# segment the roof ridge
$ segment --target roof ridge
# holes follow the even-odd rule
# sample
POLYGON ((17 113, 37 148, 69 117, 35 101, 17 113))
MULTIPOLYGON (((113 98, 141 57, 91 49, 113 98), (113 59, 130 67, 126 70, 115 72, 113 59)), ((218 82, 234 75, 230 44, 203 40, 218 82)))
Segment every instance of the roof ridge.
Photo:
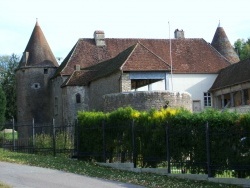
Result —
POLYGON ((132 53, 132 51, 135 49, 131 50, 137 45, 133 45, 124 50, 114 57, 96 64, 89 67, 84 68, 83 70, 90 71, 95 71, 99 72, 100 70, 103 71, 108 69, 106 68, 112 68, 112 70, 107 71, 103 74, 100 76, 99 74, 94 76, 91 80, 92 81, 97 79, 103 76, 110 74, 116 70, 117 70, 118 66, 120 71, 122 68, 123 63, 119 66, 119 65, 118 62, 120 61, 118 61, 114 64, 118 64, 116 67, 112 67, 113 61, 118 59, 122 57, 120 56, 123 56, 123 54, 126 54, 126 60, 121 60, 123 61, 121 62, 125 62, 132 53), (108 62, 108 65, 103 68, 102 67, 102 66, 107 64, 108 62), (129 51, 132 50, 131 52, 129 51), (108 66, 110 65, 111 67, 108 66), (97 69, 92 69, 95 68, 97 69))
MULTIPOLYGON (((126 49, 132 48, 133 46, 133 49, 129 54, 124 62, 120 67, 120 69, 121 71, 123 67, 126 63, 130 56, 131 56, 138 45, 138 41, 137 43, 133 45, 126 49)), ((123 53, 125 51, 124 49, 123 53)), ((121 51, 121 53, 122 53, 122 52, 121 51)))
POLYGON ((59 75, 61 75, 61 73, 67 66, 70 61, 69 61, 71 58, 73 54, 73 52, 76 48, 76 46, 78 42, 77 42, 70 51, 66 57, 57 69, 53 75, 52 78, 54 78, 59 75))
MULTIPOLYGON (((72 50, 72 53, 69 54, 70 56, 68 60, 66 60, 66 63, 63 68, 60 72, 63 72, 65 68, 66 68, 72 57, 72 55, 73 55, 75 50, 76 50, 78 44, 79 46, 79 39, 76 44, 74 46, 72 50)), ((65 57, 65 59, 66 59, 66 58, 65 57)))
POLYGON ((162 61, 167 65, 170 67, 171 67, 165 60, 151 50, 144 45, 139 41, 138 42, 138 43, 148 50, 148 51, 154 55, 162 61))
POLYGON ((76 71, 75 69, 72 74, 62 83, 61 87, 66 86, 69 82, 75 73, 76 71))

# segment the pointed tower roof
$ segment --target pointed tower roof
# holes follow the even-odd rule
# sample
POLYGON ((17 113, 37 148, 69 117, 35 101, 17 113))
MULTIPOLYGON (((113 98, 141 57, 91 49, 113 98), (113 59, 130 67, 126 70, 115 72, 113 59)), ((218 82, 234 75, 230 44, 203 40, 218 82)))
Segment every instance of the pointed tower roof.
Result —
POLYGON ((220 22, 217 28, 211 44, 218 52, 222 55, 231 63, 236 63, 240 61, 240 60, 237 54, 231 44, 223 28, 223 27, 220 26, 220 22))
POLYGON ((38 23, 38 21, 36 21, 36 23, 28 43, 26 47, 20 63, 18 68, 23 67, 31 66, 34 67, 58 67, 58 64, 54 56, 46 39, 38 23))

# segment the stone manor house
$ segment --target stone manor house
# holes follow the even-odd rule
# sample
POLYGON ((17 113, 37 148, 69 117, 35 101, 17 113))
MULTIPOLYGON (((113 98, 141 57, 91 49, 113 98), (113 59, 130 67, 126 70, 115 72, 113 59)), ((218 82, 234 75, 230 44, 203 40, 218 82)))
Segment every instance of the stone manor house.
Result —
POLYGON ((200 111, 208 107, 222 108, 226 107, 249 106, 250 85, 249 66, 250 60, 239 62, 238 56, 231 45, 223 28, 219 26, 216 30, 211 44, 200 38, 185 38, 183 30, 175 30, 175 38, 171 39, 114 38, 105 38, 104 31, 94 31, 94 38, 80 38, 73 47, 61 64, 59 65, 51 49, 37 21, 16 71, 17 85, 17 123, 23 123, 32 122, 33 118, 36 123, 50 123, 54 118, 56 125, 65 125, 73 122, 79 110, 87 110, 110 111, 118 107, 131 106, 140 110, 146 110, 152 108, 161 108, 167 105, 172 107, 181 106, 195 112, 200 111))

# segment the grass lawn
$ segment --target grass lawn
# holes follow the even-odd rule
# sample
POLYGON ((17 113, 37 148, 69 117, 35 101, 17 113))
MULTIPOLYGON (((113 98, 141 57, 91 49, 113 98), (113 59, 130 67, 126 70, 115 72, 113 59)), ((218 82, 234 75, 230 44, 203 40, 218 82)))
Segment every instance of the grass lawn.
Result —
POLYGON ((118 170, 106 167, 103 167, 91 162, 89 162, 74 160, 64 157, 58 157, 29 154, 20 153, 5 151, 7 150, 0 149, 0 161, 12 162, 13 163, 25 164, 42 167, 60 170, 73 173, 94 177, 123 182, 131 183, 153 188, 165 188, 163 187, 172 188, 219 188, 223 187, 230 188, 235 188, 239 186, 211 183, 204 181, 200 181, 186 180, 168 177, 166 176, 149 173, 137 173, 125 171, 118 170))
POLYGON ((0 183, 0 188, 11 188, 11 186, 9 186, 1 182, 0 183))

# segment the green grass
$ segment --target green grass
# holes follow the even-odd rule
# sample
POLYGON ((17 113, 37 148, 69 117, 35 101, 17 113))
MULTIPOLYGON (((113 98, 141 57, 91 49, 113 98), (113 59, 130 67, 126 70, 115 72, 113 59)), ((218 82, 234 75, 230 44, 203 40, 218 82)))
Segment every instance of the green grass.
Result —
POLYGON ((20 153, 5 151, 7 150, 0 149, 0 161, 12 162, 13 163, 25 164, 42 167, 60 170, 77 174, 86 175, 86 176, 102 178, 104 179, 130 183, 141 185, 146 187, 159 188, 165 188, 163 187, 172 188, 217 188, 221 187, 230 188, 235 188, 239 186, 211 183, 204 181, 200 181, 186 180, 180 179, 149 173, 136 173, 109 168, 100 166, 94 163, 69 159, 64 157, 57 157, 29 154, 20 153))
POLYGON ((0 188, 10 188, 12 187, 1 182, 0 183, 0 188))
MULTIPOLYGON (((13 133, 6 133, 0 132, 0 139, 11 140, 13 139, 13 133)), ((18 134, 16 131, 14 134, 14 139, 18 139, 18 134)))

